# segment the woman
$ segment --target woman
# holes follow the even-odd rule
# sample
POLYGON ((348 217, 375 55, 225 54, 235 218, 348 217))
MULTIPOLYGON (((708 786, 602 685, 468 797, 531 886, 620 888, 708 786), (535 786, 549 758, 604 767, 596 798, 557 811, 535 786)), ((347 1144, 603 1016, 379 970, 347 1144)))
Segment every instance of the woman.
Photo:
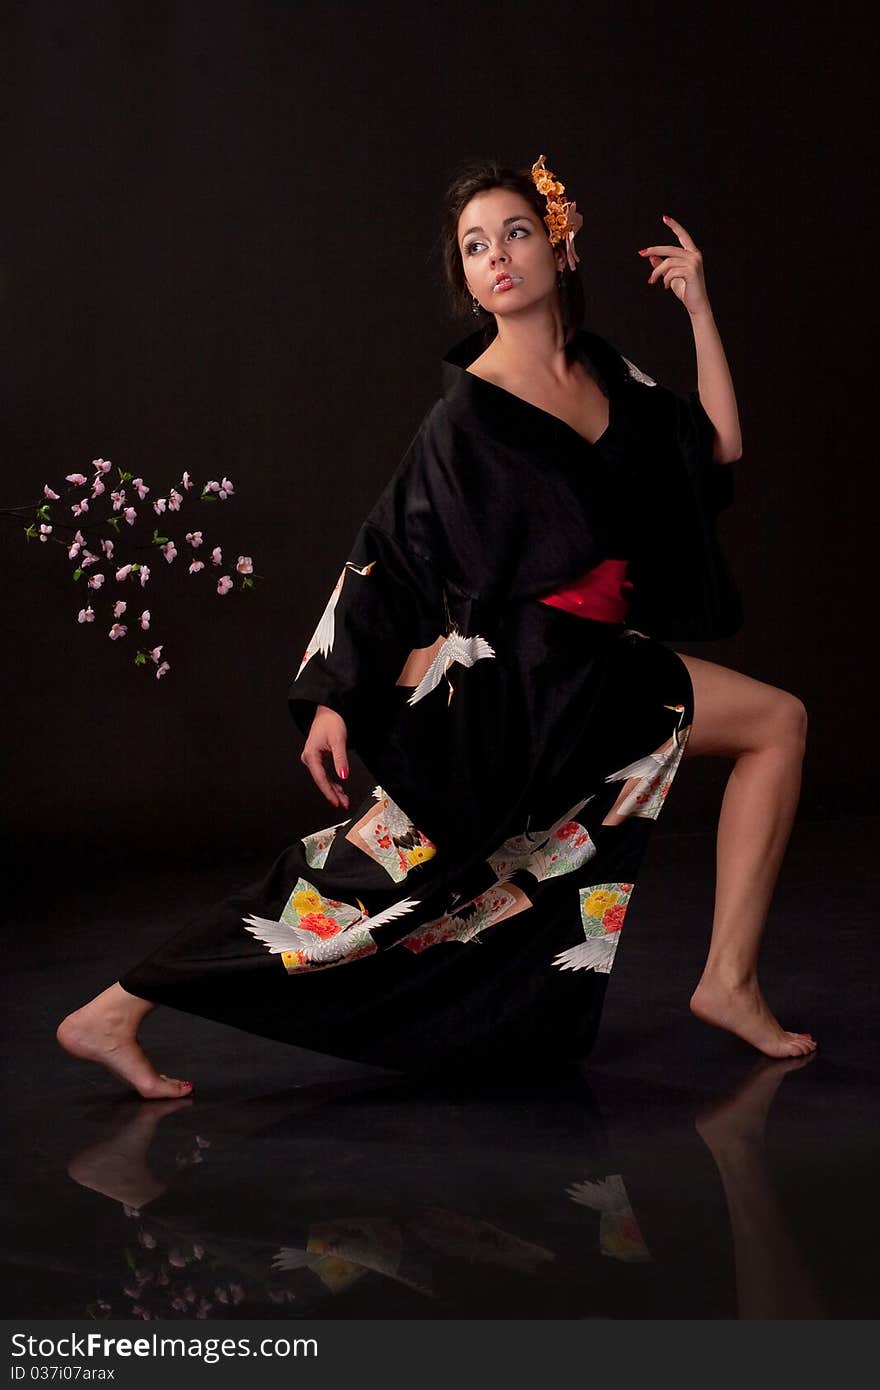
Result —
POLYGON ((670 288, 691 316, 700 389, 680 398, 638 369, 610 343, 585 329, 574 239, 582 219, 540 157, 528 172, 486 164, 466 169, 448 189, 444 265, 453 294, 483 325, 445 355, 443 389, 360 530, 290 688, 290 711, 306 738, 302 760, 331 805, 347 813, 348 746, 355 749, 378 784, 351 816, 288 847, 263 878, 201 916, 58 1027, 59 1042, 74 1055, 99 1061, 148 1098, 187 1094, 191 1084, 159 1074, 136 1041, 139 1022, 158 1002, 308 1048, 378 1065, 418 1070, 582 1056, 594 1040, 613 957, 647 840, 682 758, 710 754, 735 760, 718 821, 716 904, 707 961, 689 1004, 697 1017, 735 1033, 769 1056, 804 1056, 817 1046, 810 1035, 784 1030, 765 1003, 756 979, 759 942, 799 795, 806 717, 797 697, 713 663, 682 655, 662 643, 727 636, 741 624, 740 601, 718 546, 714 518, 732 499, 731 465, 741 454, 738 412, 726 359, 706 292, 701 254, 682 225, 663 218, 678 241, 641 248, 652 268, 648 282, 670 288))

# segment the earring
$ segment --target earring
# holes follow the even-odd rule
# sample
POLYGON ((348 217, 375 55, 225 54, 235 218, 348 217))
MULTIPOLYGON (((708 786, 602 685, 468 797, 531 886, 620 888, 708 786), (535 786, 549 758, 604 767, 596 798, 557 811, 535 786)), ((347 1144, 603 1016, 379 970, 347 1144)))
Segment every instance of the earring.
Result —
POLYGON ((472 314, 475 316, 479 315, 482 310, 481 304, 476 296, 472 296, 472 314))

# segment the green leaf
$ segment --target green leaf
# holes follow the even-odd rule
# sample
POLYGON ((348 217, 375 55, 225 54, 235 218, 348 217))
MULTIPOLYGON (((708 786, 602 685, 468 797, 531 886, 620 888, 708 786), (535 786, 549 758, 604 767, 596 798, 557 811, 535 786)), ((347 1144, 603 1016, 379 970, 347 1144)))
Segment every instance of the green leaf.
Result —
POLYGON ((37 536, 37 532, 35 526, 31 523, 25 530, 25 534, 27 539, 29 540, 37 536))
POLYGON ((73 573, 73 580, 78 581, 83 575, 84 571, 81 567, 77 567, 73 573))
POLYGON ((254 587, 252 578, 249 576, 244 576, 242 583, 241 588, 245 589, 254 587))
POLYGON ((108 524, 114 528, 118 532, 121 523, 119 516, 109 516, 107 519, 108 524))
POLYGON ((46 502, 37 509, 37 517, 44 521, 49 521, 51 514, 48 502, 46 502))
POLYGON ((146 664, 147 658, 142 651, 138 651, 134 658, 134 664, 139 666, 146 664))
POLYGON ((203 493, 200 498, 201 501, 212 502, 217 502, 219 499, 215 493, 203 493))

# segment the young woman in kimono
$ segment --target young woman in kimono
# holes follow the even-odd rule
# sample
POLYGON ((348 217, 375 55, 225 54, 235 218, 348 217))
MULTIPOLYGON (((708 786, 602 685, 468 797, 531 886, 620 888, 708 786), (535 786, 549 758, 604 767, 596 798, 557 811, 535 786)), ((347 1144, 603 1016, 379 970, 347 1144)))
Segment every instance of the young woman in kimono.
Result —
POLYGON ((671 290, 691 319, 699 389, 680 397, 640 370, 606 340, 586 329, 574 237, 583 220, 541 157, 529 172, 483 164, 463 170, 447 191, 443 263, 454 301, 480 322, 441 362, 443 389, 358 533, 288 691, 291 714, 306 738, 301 760, 341 820, 285 848, 264 877, 198 917, 58 1027, 58 1040, 72 1054, 100 1062, 146 1097, 188 1094, 191 1084, 159 1073, 137 1043, 138 1024, 159 1003, 328 1054, 403 1070, 527 1064, 584 1056, 595 1037, 608 977, 647 841, 682 758, 704 755, 733 759, 718 824, 716 902, 706 965, 689 1003, 695 1016, 738 1035, 769 1056, 803 1056, 817 1046, 810 1035, 784 1029, 765 1003, 756 978, 759 943, 799 796, 806 718, 801 700, 782 690, 663 644, 728 636, 742 624, 739 596, 719 548, 715 517, 732 499, 731 466, 742 450, 732 379, 706 290, 701 253, 683 225, 665 216, 666 239, 637 251, 652 267, 647 283, 671 290), (376 785, 353 811, 345 789, 350 749, 356 750, 376 785))

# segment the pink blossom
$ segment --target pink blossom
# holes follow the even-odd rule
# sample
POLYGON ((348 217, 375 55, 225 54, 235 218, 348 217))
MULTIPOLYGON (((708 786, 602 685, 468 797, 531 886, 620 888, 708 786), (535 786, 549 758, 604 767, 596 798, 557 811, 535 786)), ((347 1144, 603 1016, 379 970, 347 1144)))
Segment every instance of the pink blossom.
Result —
POLYGON ((167 661, 163 661, 158 667, 156 673, 157 679, 163 677, 170 669, 170 665, 167 661))
POLYGON ((229 1296, 227 1290, 221 1286, 215 1286, 214 1295, 216 1301, 222 1304, 229 1304, 229 1296))
POLYGON ((163 645, 161 644, 150 651, 149 655, 153 661, 158 663, 163 645))
POLYGON ((114 605, 113 614, 117 620, 125 611, 127 606, 126 602, 122 600, 118 600, 114 605))
POLYGON ((219 492, 219 497, 224 500, 228 495, 232 495, 234 492, 234 488, 232 482, 228 479, 224 477, 219 492))
POLYGON ((145 485, 141 477, 132 479, 132 485, 138 493, 140 500, 144 500, 145 496, 150 490, 149 486, 145 485))
POLYGON ((104 484, 98 476, 93 480, 92 489, 92 497, 94 498, 104 493, 106 489, 104 484))
POLYGON ((206 1248, 199 1243, 194 1243, 192 1248, 195 1259, 200 1260, 204 1258, 206 1248))
POLYGON ((182 477, 182 484, 185 490, 191 489, 194 485, 188 472, 184 470, 182 477))
POLYGON ((84 549, 80 562, 81 568, 86 568, 90 565, 98 562, 100 558, 87 549, 84 549))
POLYGON ((84 512, 88 511, 88 499, 83 499, 83 500, 72 505, 71 508, 72 513, 76 516, 80 515, 84 512))
POLYGON ((179 1296, 176 1296, 172 1299, 171 1306, 174 1311, 184 1312, 188 1311, 188 1306, 185 1299, 184 1299, 179 1296))
POLYGON ((253 572, 252 558, 248 556, 239 556, 236 565, 236 570, 240 573, 245 574, 249 574, 253 572))
POLYGON ((183 495, 173 488, 172 487, 168 501, 168 507, 170 511, 179 511, 181 503, 183 500, 183 495))
POLYGON ((203 1149, 211 1146, 211 1141, 197 1134, 195 1137, 196 1144, 199 1149, 203 1149))
POLYGON ((168 563, 172 563, 177 554, 176 547, 172 539, 160 547, 165 558, 168 563))
POLYGON ((220 483, 214 480, 205 483, 203 491, 206 492, 220 492, 220 483))
POLYGON ((152 1249, 156 1247, 156 1238, 149 1232, 141 1229, 138 1233, 139 1242, 147 1249, 152 1249))
POLYGON ((119 511, 125 500, 125 489, 119 489, 111 493, 111 498, 113 502, 113 511, 119 511))
POLYGON ((41 524, 40 527, 40 534, 39 538, 40 542, 45 543, 48 537, 52 532, 53 528, 51 525, 41 524))
POLYGON ((124 509, 123 514, 125 520, 127 524, 132 526, 137 515, 135 508, 132 505, 124 509))
POLYGON ((197 548, 201 546, 203 542, 203 533, 200 531, 196 531, 186 533, 185 539, 193 548, 197 548))
POLYGON ((220 565, 222 562, 222 554, 221 547, 217 546, 212 552, 212 562, 216 565, 220 565))
POLYGON ((78 542, 75 540, 70 546, 68 552, 68 557, 71 559, 75 558, 81 547, 82 542, 78 542))
POLYGON ((165 512, 167 504, 167 499, 163 498, 158 498, 154 500, 153 505, 154 510, 157 514, 161 514, 165 512))
POLYGON ((115 640, 127 633, 127 626, 118 622, 113 624, 113 625, 109 631, 109 635, 112 640, 115 640))
POLYGON ((226 594, 229 590, 233 588, 233 580, 228 576, 222 576, 218 582, 217 587, 217 593, 222 596, 226 594))
POLYGON ((79 611, 78 618, 78 623, 93 622, 94 620, 94 612, 90 605, 89 606, 79 611))
POLYGON ((106 557, 108 558, 112 558, 114 547, 114 541, 107 539, 102 539, 100 543, 106 557))
POLYGON ((140 571, 140 583, 142 588, 144 587, 150 575, 150 568, 146 565, 142 565, 140 571))
POLYGON ((190 564, 188 573, 192 574, 196 573, 205 568, 204 563, 200 561, 196 560, 190 564))
POLYGON ((245 1296, 243 1286, 238 1283, 231 1283, 229 1286, 229 1291, 234 1303, 237 1304, 243 1301, 245 1296))
POLYGON ((73 473, 66 476, 66 480, 75 485, 83 485, 86 481, 85 475, 78 473, 73 473))
POLYGON ((96 459, 92 461, 92 465, 100 474, 106 474, 111 468, 111 462, 103 459, 96 459))
POLYGON ((169 1264, 176 1268, 184 1268, 186 1264, 186 1259, 180 1250, 175 1247, 168 1253, 168 1260, 169 1264))
POLYGON ((88 586, 96 589, 101 587, 104 583, 105 577, 102 573, 96 573, 87 580, 88 586))
POLYGON ((122 582, 128 577, 132 570, 132 564, 130 563, 116 569, 115 578, 118 582, 122 582))
POLYGON ((58 500, 60 495, 52 490, 46 483, 44 486, 44 495, 47 499, 58 500))
POLYGON ((150 612, 148 609, 143 611, 139 619, 140 625, 143 630, 147 630, 150 625, 150 612))

